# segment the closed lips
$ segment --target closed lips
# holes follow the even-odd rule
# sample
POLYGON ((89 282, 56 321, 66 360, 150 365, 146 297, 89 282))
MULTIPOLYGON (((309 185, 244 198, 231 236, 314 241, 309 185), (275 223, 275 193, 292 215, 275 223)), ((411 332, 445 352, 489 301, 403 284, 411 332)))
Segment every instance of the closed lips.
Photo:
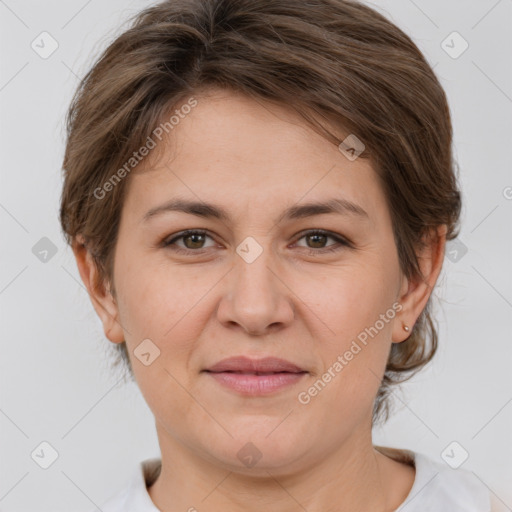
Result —
POLYGON ((276 372, 269 372, 247 371, 235 371, 231 370, 219 371, 206 370, 211 372, 212 373, 234 373, 238 374, 255 375, 270 375, 280 373, 305 373, 301 371, 297 372, 280 371, 276 372))
POLYGON ((263 375, 279 373, 305 373, 306 371, 295 364, 283 359, 272 357, 268 357, 260 359, 254 359, 243 356, 237 356, 222 360, 205 370, 213 373, 228 372, 232 373, 249 374, 263 375))

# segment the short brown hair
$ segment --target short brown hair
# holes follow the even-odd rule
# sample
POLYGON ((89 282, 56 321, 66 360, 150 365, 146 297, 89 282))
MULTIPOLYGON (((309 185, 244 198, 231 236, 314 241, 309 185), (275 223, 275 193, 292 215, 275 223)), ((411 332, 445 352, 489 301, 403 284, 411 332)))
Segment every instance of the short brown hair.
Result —
MULTIPOLYGON (((141 147, 161 120, 186 97, 208 88, 231 89, 257 99, 268 99, 296 110, 313 128, 338 145, 341 141, 321 120, 330 121, 363 141, 366 148, 361 158, 370 158, 384 188, 391 215, 401 270, 407 278, 421 277, 416 251, 430 228, 447 225, 446 240, 456 238, 461 205, 452 155, 452 127, 446 96, 436 76, 419 49, 405 33, 378 12, 360 2, 345 0, 168 0, 139 12, 127 30, 111 43, 79 84, 67 115, 67 142, 63 164, 64 180, 59 220, 68 243, 74 245, 80 235, 92 254, 99 271, 98 286, 107 281, 115 298, 115 289, 112 280, 113 258, 121 211, 129 176, 118 183, 101 201, 93 194, 141 147)), ((406 341, 392 345, 385 373, 374 405, 373 420, 388 418, 390 385, 407 379, 432 359, 439 341, 432 318, 430 298, 406 341)), ((125 343, 116 346, 133 377, 125 343)))

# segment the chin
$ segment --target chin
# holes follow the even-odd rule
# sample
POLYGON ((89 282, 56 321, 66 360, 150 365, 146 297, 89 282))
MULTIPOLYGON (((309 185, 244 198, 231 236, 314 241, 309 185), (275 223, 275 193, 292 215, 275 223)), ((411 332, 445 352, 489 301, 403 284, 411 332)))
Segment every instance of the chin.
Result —
POLYGON ((303 458, 307 447, 304 442, 305 438, 296 431, 285 429, 284 424, 279 425, 279 421, 272 420, 270 429, 268 419, 260 421, 252 417, 250 428, 234 428, 234 423, 229 424, 233 427, 229 429, 234 439, 223 436, 223 440, 217 440, 215 453, 210 452, 226 469, 242 474, 269 477, 268 472, 272 473, 278 470, 292 469, 300 459, 303 464, 303 458))

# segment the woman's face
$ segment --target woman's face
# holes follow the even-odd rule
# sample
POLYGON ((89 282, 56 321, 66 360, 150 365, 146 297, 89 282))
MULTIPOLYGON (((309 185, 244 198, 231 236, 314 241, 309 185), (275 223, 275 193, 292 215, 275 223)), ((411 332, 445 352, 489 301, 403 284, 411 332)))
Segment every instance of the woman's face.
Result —
POLYGON ((409 335, 401 329, 403 322, 413 325, 415 317, 402 318, 406 309, 399 312, 409 285, 401 276, 390 216, 380 183, 367 158, 353 160, 304 124, 298 114, 228 92, 217 91, 208 96, 196 95, 197 105, 171 130, 160 160, 141 162, 145 172, 133 172, 124 203, 115 254, 114 273, 117 321, 104 328, 113 342, 126 341, 137 382, 155 417, 161 447, 180 446, 207 461, 241 472, 306 467, 345 447, 369 441, 373 405, 392 342, 401 342, 409 335), (259 360, 268 357, 281 358, 297 366, 303 373, 276 372, 273 376, 206 371, 224 359, 238 356, 259 360), (164 207, 178 200, 202 205, 187 212, 164 207), (330 212, 305 205, 330 203, 339 205, 330 212), (183 230, 205 231, 180 238, 183 230), (313 230, 325 230, 328 234, 313 234, 313 230), (213 214, 221 210, 226 218, 213 214))

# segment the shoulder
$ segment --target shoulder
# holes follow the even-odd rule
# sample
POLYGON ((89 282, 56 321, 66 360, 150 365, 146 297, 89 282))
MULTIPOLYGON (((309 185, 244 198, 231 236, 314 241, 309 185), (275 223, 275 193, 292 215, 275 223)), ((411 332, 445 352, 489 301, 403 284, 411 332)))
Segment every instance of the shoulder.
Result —
POLYGON ((147 488, 156 478, 160 470, 161 459, 155 458, 142 461, 134 469, 123 487, 114 492, 107 500, 102 503, 100 507, 96 507, 89 512, 96 512, 99 508, 103 512, 159 512, 151 500, 147 488))
POLYGON ((421 453, 408 450, 400 450, 382 447, 375 447, 384 454, 402 462, 406 462, 414 465, 416 474, 412 488, 405 500, 395 512, 491 512, 490 495, 488 489, 472 471, 459 468, 453 469, 441 460, 437 461, 421 453))

